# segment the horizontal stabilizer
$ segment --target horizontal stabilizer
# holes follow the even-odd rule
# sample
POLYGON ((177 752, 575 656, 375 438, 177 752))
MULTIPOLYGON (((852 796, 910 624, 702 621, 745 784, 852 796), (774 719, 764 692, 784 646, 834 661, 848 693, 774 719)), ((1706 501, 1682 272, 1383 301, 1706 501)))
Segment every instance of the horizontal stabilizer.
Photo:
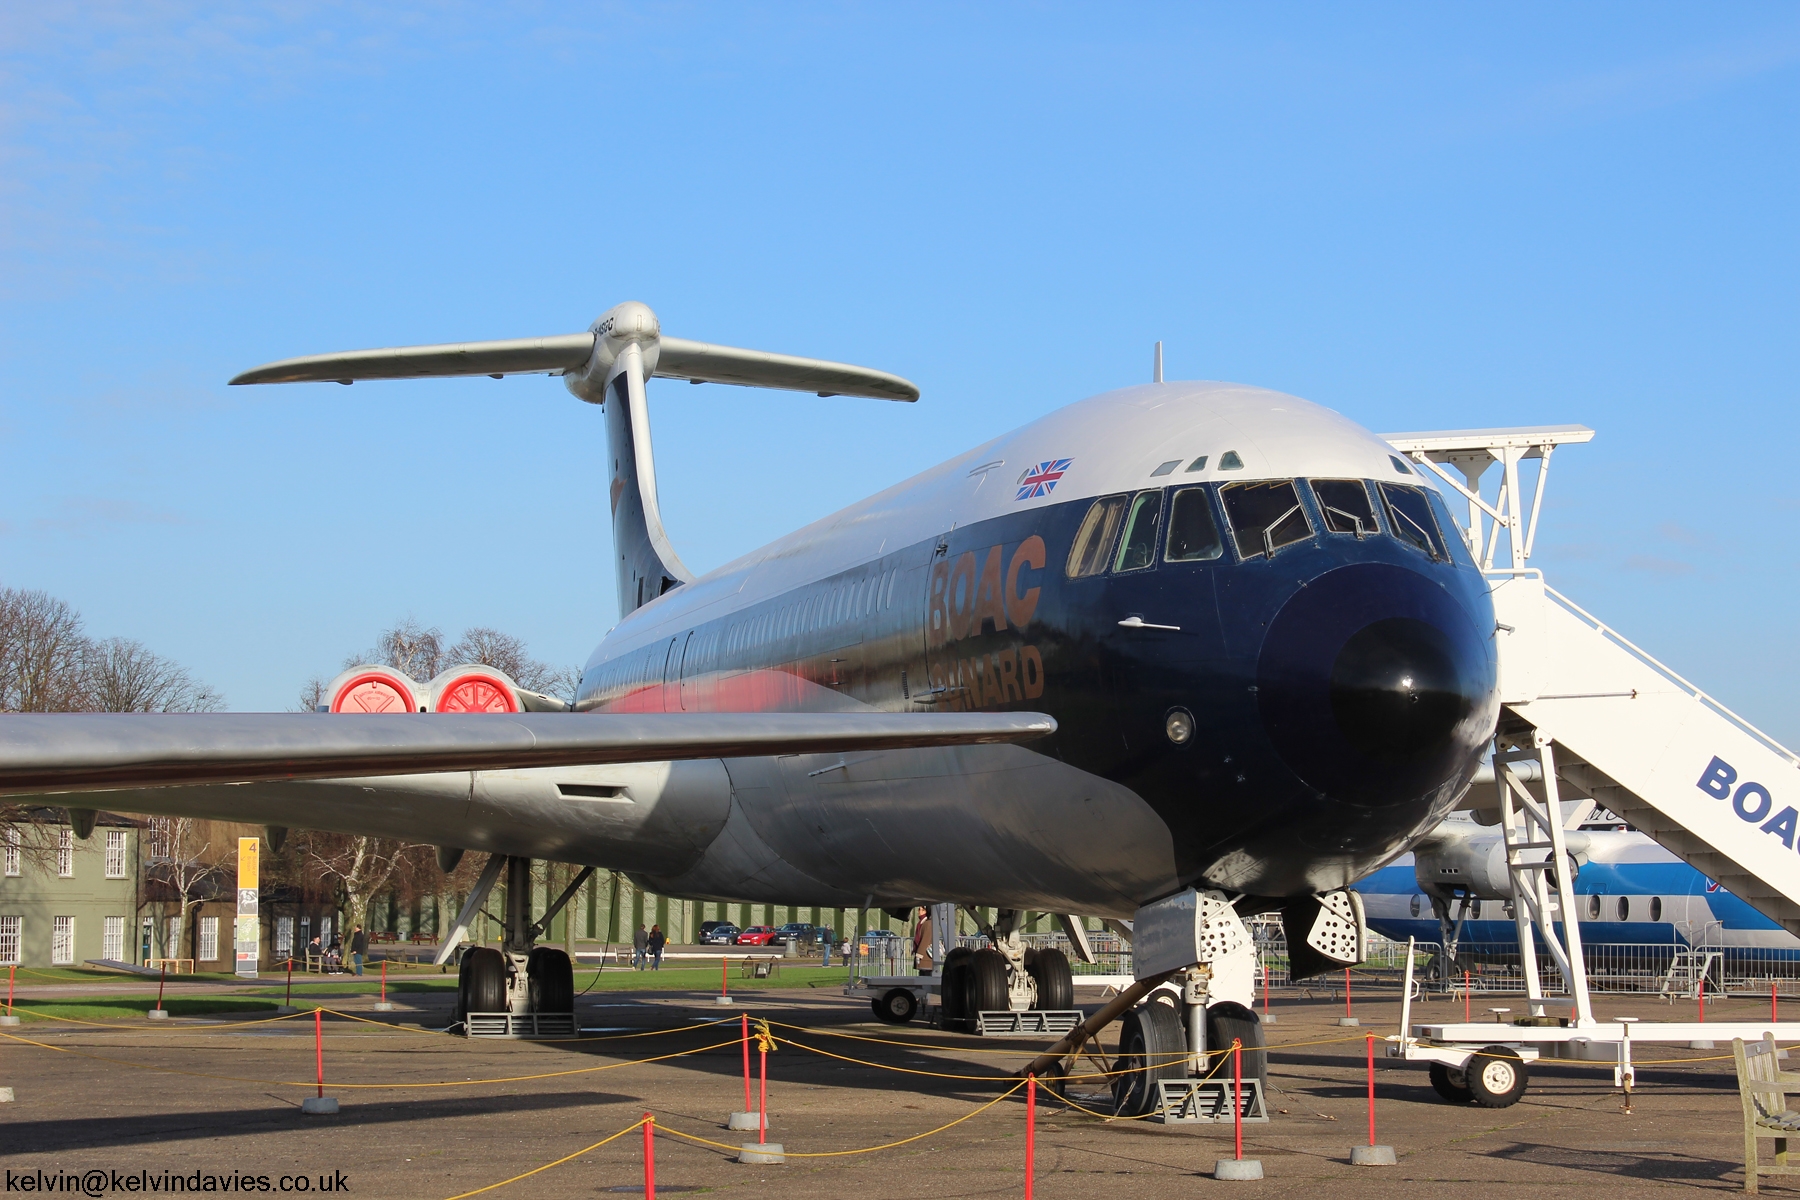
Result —
POLYGON ((246 371, 230 380, 232 385, 301 382, 352 382, 356 380, 391 379, 569 371, 584 367, 593 351, 595 334, 585 332, 558 336, 440 344, 343 352, 286 359, 246 371))
MULTIPOLYGON (((592 331, 557 336, 371 349, 284 359, 243 372, 229 381, 232 385, 307 382, 349 383, 364 380, 543 373, 579 376, 588 370, 595 353, 596 334, 592 331)), ((921 394, 914 384, 894 374, 851 364, 720 345, 664 336, 641 338, 642 355, 652 377, 914 402, 921 394)))
POLYGON ((1029 741, 1055 732, 1054 719, 1035 713, 900 714, 872 713, 718 713, 453 715, 189 714, 10 714, 0 717, 0 794, 15 795, 230 782, 247 782, 855 751, 1029 741))

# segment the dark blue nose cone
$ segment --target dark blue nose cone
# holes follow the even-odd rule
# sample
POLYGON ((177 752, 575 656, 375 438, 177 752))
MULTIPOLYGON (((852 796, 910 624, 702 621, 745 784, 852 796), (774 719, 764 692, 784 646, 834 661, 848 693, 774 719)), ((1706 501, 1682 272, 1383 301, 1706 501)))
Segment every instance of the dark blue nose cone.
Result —
POLYGON ((1289 600, 1271 624, 1258 660, 1258 702, 1264 723, 1281 757, 1304 782, 1328 796, 1364 808, 1438 801, 1462 785, 1494 728, 1498 705, 1491 625, 1481 630, 1463 604, 1434 580, 1398 566, 1366 563, 1336 569, 1312 581, 1289 600))

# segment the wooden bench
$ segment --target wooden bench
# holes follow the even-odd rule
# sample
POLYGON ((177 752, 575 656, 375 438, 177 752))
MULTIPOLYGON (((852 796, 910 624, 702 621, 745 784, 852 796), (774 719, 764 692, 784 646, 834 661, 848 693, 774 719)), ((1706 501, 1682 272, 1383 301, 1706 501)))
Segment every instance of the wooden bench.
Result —
POLYGON ((1788 1137, 1800 1137, 1800 1113, 1788 1108, 1787 1096, 1800 1094, 1800 1073, 1779 1070, 1780 1052, 1771 1033, 1761 1040, 1747 1044, 1741 1039, 1732 1040, 1744 1123, 1745 1191, 1757 1194, 1759 1175, 1800 1175, 1800 1166, 1788 1165, 1788 1137), (1774 1166, 1760 1165, 1760 1139, 1764 1138, 1774 1139, 1774 1166))
POLYGON ((146 964, 149 968, 159 970, 165 969, 172 974, 195 974, 196 959, 188 958, 146 958, 146 964))

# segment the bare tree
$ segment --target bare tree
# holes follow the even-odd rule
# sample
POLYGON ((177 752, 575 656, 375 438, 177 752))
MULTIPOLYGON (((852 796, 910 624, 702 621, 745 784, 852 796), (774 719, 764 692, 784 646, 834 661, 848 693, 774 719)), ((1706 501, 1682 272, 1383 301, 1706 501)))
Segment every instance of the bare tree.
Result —
POLYGON ((531 656, 523 640, 516 636, 486 627, 474 627, 465 631, 461 638, 444 656, 449 664, 481 664, 503 671, 522 687, 531 691, 572 699, 580 674, 572 669, 557 669, 531 656))
POLYGON ((164 885, 177 896, 179 911, 176 936, 166 949, 168 957, 181 957, 178 947, 186 945, 190 913, 194 906, 201 902, 216 883, 222 867, 210 859, 211 841, 203 838, 204 823, 188 817, 152 817, 148 831, 150 868, 164 885))
POLYGON ((366 663, 390 666, 417 681, 426 681, 436 676, 444 667, 444 634, 435 627, 423 627, 414 617, 409 616, 382 634, 375 648, 345 660, 346 668, 366 663))
POLYGON ((416 877, 422 873, 430 847, 369 836, 313 832, 307 836, 306 859, 309 872, 336 892, 346 914, 347 932, 360 925, 366 929, 371 899, 390 888, 410 892, 416 877))
POLYGON ((86 708, 94 712, 212 712, 224 707, 221 695, 193 679, 187 671, 173 661, 155 654, 138 642, 120 637, 88 643, 85 655, 86 708))
POLYGON ((315 674, 302 687, 299 694, 297 707, 290 711, 305 712, 315 712, 328 701, 326 690, 326 681, 315 674))
POLYGON ((40 591, 27 591, 0 588, 0 710, 16 712, 80 711, 85 708, 86 674, 84 661, 87 642, 79 614, 65 602, 40 591))

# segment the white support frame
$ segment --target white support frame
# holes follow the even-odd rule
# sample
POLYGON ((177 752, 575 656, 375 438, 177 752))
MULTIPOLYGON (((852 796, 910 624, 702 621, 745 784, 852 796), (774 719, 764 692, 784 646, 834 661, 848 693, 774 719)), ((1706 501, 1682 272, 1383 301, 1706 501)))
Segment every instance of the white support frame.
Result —
POLYGON ((1537 962, 1537 934, 1568 984, 1576 1027, 1595 1025, 1581 942, 1580 919, 1567 847, 1555 773, 1551 738, 1535 730, 1533 748, 1495 753, 1494 759, 1508 874, 1530 1016, 1544 1017, 1546 1003, 1558 1003, 1544 997, 1537 962), (1514 765, 1527 759, 1541 762, 1544 802, 1533 796, 1514 765), (1556 920, 1562 917, 1562 938, 1557 937, 1556 920), (1555 879, 1554 898, 1549 880, 1555 879))
POLYGON ((1533 550, 1546 485, 1550 456, 1558 445, 1590 441, 1595 431, 1579 425, 1382 435, 1398 450, 1429 471, 1467 502, 1467 524, 1458 531, 1484 570, 1493 570, 1503 528, 1506 532, 1510 563, 1512 569, 1524 568, 1533 550), (1496 462, 1503 467, 1497 495, 1491 503, 1481 495, 1481 479, 1496 462), (1540 467, 1528 501, 1518 471, 1523 460, 1540 459, 1540 467), (1454 467, 1463 480, 1456 480, 1446 467, 1454 467))

